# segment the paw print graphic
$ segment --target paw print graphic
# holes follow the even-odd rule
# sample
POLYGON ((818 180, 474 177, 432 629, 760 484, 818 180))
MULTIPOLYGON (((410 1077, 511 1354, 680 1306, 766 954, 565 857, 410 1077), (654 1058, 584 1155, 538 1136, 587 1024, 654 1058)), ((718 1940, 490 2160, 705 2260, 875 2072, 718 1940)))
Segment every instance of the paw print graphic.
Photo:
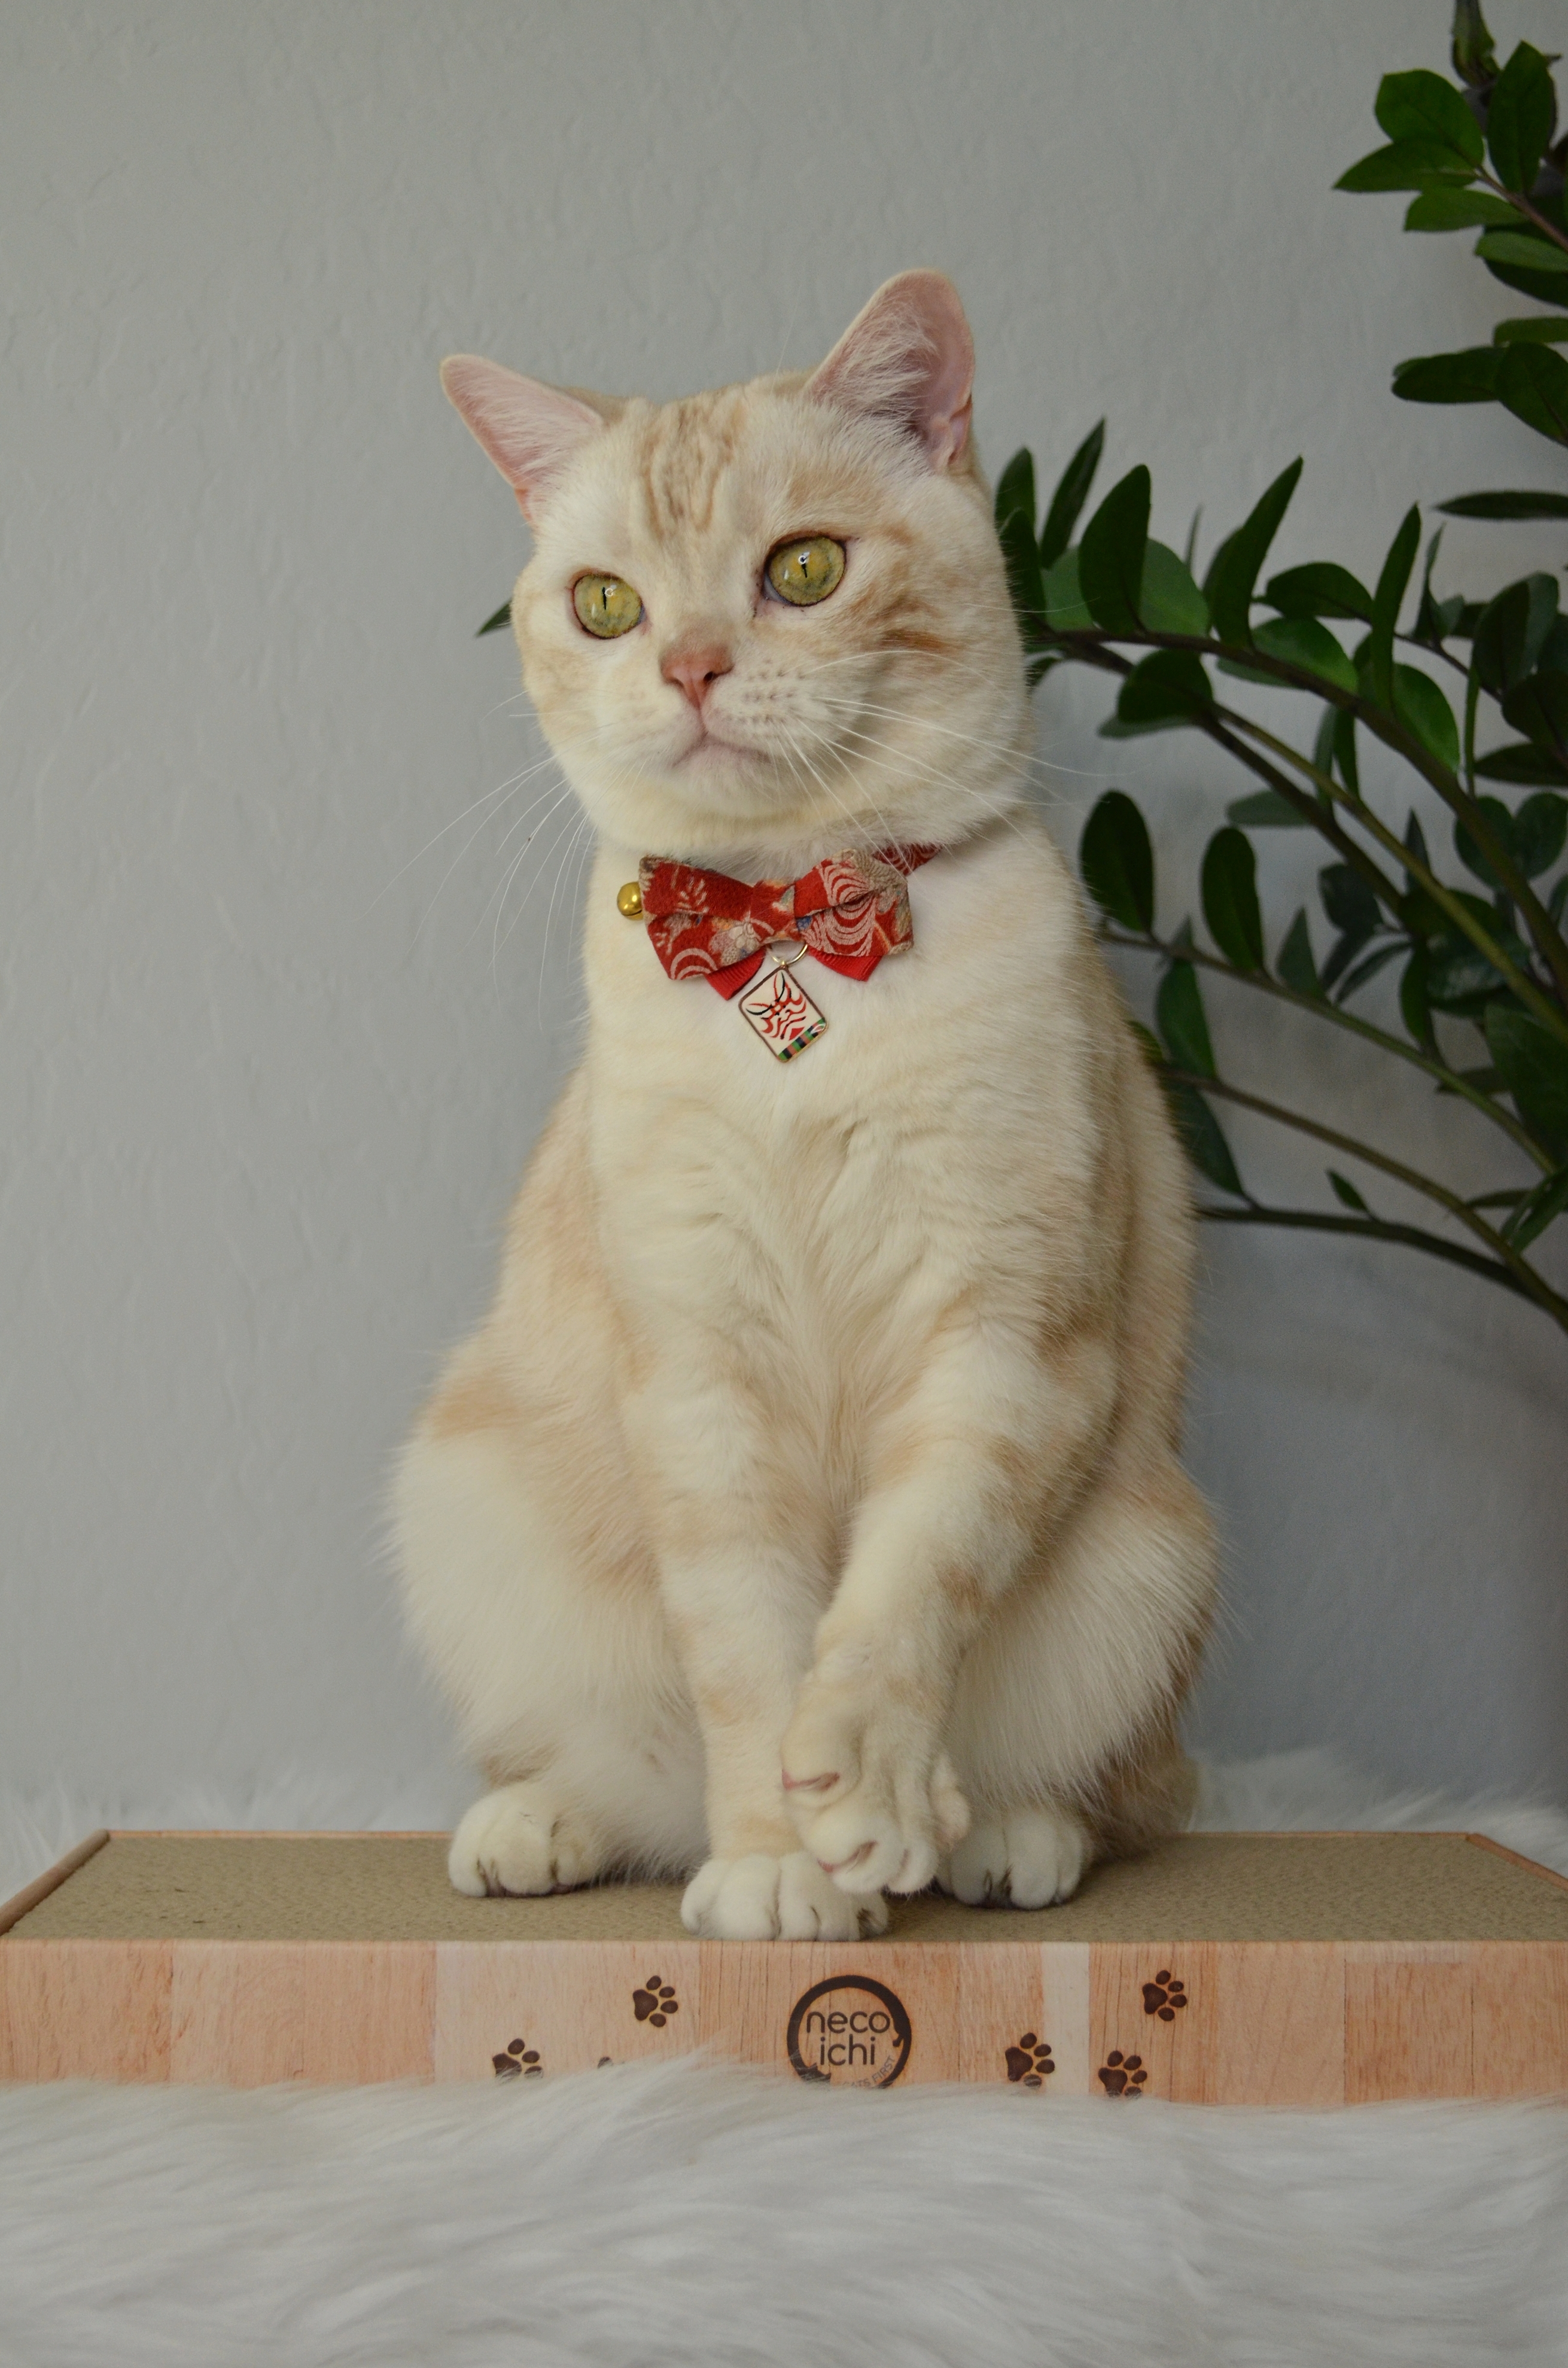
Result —
POLYGON ((522 2077, 540 2077, 543 2070, 539 2051, 528 2047, 522 2038, 514 2038, 504 2053, 494 2055, 492 2061, 497 2078, 511 2079, 522 2077))
POLYGON ((1176 2012, 1186 2008, 1189 2002, 1183 1981, 1173 1976, 1169 1969, 1160 1969, 1153 1980, 1142 1985, 1143 2009, 1146 2014, 1168 2022, 1174 2021, 1176 2012))
POLYGON ((1006 2050, 1006 2075, 1009 2083, 1020 2083, 1029 2089, 1038 2089, 1055 2068, 1049 2042, 1040 2041, 1033 2032, 1026 2032, 1016 2044, 1006 2050))
POLYGON ((1140 2055, 1135 2054, 1124 2055, 1119 2049, 1108 2052, 1106 2064, 1097 2069, 1097 2078, 1109 2096, 1135 2098, 1140 2095, 1148 2076, 1140 2055))
POLYGON ((637 2021, 649 2022, 654 2027, 664 2027, 669 2017, 679 2011, 678 2000, 673 1986, 664 1984, 656 1974, 646 1978, 644 1986, 633 1991, 632 2001, 637 2021))

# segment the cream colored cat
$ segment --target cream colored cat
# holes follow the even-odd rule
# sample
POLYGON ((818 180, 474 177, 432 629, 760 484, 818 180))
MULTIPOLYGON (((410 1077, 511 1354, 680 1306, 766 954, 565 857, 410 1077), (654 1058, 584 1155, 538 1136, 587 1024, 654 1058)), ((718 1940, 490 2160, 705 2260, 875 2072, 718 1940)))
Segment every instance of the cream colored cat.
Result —
MULTIPOLYGON (((776 375, 664 405, 564 393, 467 357, 445 365, 447 392, 514 489, 536 540, 512 603, 527 690, 598 836, 585 920, 588 1043, 523 1182, 492 1316, 453 1359, 403 1457, 397 1511, 408 1613, 492 1787, 460 1821, 449 1863, 461 1891, 540 1893, 620 1870, 690 1873, 684 1920, 705 1936, 845 1939, 885 1925, 884 1894, 940 1883, 964 1899, 1037 1907, 1068 1896, 1089 1861, 1180 1824, 1189 1795, 1175 1725, 1210 1606, 1210 1527, 1177 1456, 1193 1232, 1183 1159, 1061 859, 1025 798, 1030 729, 1022 657, 970 425, 973 349, 956 292, 938 274, 912 271, 884 285, 815 373, 776 375), (785 883, 837 852, 937 847, 907 882, 914 934, 862 980, 805 957, 790 973, 828 1024, 786 1064, 704 975, 666 975, 648 923, 617 905, 647 856, 785 883)), ((894 910, 900 874, 882 865, 879 911, 894 910)))

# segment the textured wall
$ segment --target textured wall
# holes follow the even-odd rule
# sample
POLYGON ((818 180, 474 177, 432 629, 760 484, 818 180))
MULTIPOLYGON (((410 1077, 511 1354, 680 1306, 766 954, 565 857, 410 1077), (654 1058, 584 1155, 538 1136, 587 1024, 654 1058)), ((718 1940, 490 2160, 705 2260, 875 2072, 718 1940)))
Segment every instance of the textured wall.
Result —
MULTIPOLYGON (((6 1620, 0 1775, 137 1789, 300 1766, 447 1795, 444 1722, 401 1654, 377 1544, 384 1468, 439 1350, 482 1305, 508 1190, 574 1046, 574 816, 537 762, 506 642, 472 638, 522 561, 517 514, 438 394, 436 359, 464 347, 556 378, 662 394, 820 355, 880 279, 914 261, 948 268, 969 301, 980 347, 979 431, 994 463, 1027 436, 1052 471, 1103 410, 1115 465, 1154 464, 1157 530, 1178 541, 1197 502, 1218 532, 1298 450, 1308 468, 1280 558, 1334 554, 1369 572, 1410 498, 1540 476, 1545 449, 1499 414, 1403 409, 1384 391, 1393 359, 1481 334, 1506 302, 1452 242, 1401 240, 1398 202, 1331 195, 1335 172, 1376 140, 1369 98, 1382 66, 1443 62, 1444 0, 1030 0, 1030 5, 568 5, 16 0, 0 11, 0 216, 6 229, 0 1068, 5 1100, 0 1460, 6 1620)), ((1396 1775, 1568 1785, 1563 1341, 1485 1286, 1403 1257, 1264 1235, 1209 1237, 1193 1445, 1226 1523, 1231 1613, 1200 1724, 1233 1749, 1335 1738, 1396 1775)), ((1045 694, 1040 741, 1064 835, 1106 780, 1125 780, 1156 809, 1173 913, 1229 783, 1197 741, 1099 742, 1088 685, 1045 694)), ((1453 1113, 1312 1039, 1323 1101, 1412 1146, 1460 1135, 1453 1113)), ((1458 528, 1449 582, 1532 555, 1526 535, 1458 528)), ((1250 1010, 1217 1018, 1237 1071, 1267 1080, 1278 1048, 1250 1010)), ((1265 859, 1277 920, 1316 857, 1291 837, 1265 859)), ((1551 41, 1550 0, 1494 0, 1502 34, 1551 41)), ((1294 1153, 1236 1129, 1261 1180, 1290 1186, 1294 1153)))

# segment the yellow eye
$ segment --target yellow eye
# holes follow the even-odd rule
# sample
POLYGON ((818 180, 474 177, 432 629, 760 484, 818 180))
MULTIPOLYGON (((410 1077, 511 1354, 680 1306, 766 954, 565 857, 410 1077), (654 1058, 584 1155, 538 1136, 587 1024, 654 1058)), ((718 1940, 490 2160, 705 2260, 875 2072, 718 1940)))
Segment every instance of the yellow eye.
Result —
POLYGON ((845 546, 826 535, 790 540, 777 546, 766 564, 768 581, 779 597, 794 605, 812 605, 827 598, 837 587, 846 568, 845 546))
POLYGON ((589 633, 600 638, 613 638, 629 632, 640 622, 642 613, 642 601, 631 586, 617 577, 585 574, 573 586, 574 607, 579 621, 589 633))

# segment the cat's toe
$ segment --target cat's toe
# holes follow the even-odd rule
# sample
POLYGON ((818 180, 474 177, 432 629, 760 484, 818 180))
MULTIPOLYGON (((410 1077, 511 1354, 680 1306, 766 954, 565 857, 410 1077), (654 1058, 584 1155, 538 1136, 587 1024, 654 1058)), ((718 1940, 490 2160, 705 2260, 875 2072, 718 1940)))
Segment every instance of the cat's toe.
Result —
POLYGON ((458 1825, 449 1852, 448 1872, 455 1889, 473 1896, 500 1894, 527 1896, 570 1888, 593 1880, 600 1870, 603 1853, 586 1823, 539 1783, 521 1782, 499 1788, 474 1804, 458 1825))
POLYGON ((1076 1888, 1089 1857, 1088 1838, 1079 1822, 1062 1812, 1036 1805, 978 1820, 938 1873, 942 1887, 968 1905, 1009 1905, 1021 1908, 1040 1908, 1069 1898, 1076 1888))
POLYGON ((880 1896, 849 1894, 836 1886, 806 1851, 778 1857, 755 1852, 734 1860, 710 1859, 688 1885, 682 1903, 682 1918, 687 1930, 704 1938, 750 1940, 814 1940, 852 1941, 886 1929, 887 1909, 880 1896))

